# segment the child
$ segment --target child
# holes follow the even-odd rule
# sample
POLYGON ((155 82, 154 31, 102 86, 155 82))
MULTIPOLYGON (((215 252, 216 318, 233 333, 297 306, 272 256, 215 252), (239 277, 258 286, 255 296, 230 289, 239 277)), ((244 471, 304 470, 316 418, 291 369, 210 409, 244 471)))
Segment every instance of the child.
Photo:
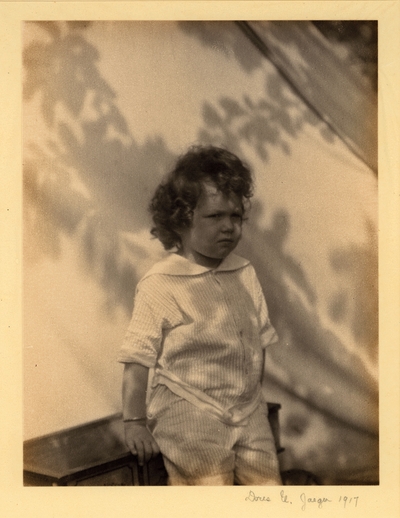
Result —
POLYGON ((161 450, 171 485, 277 485, 281 483, 274 441, 267 417, 267 406, 262 397, 261 388, 265 347, 277 341, 277 336, 269 321, 266 304, 254 270, 249 261, 232 253, 240 240, 243 220, 252 194, 252 179, 250 171, 235 155, 223 149, 214 147, 194 147, 178 160, 175 168, 157 189, 150 206, 154 224, 151 233, 159 239, 166 250, 176 250, 158 263, 142 279, 137 286, 133 316, 118 359, 125 364, 123 379, 123 409, 126 443, 142 464, 161 450), (149 403, 146 408, 146 392, 150 367, 155 369, 149 403))

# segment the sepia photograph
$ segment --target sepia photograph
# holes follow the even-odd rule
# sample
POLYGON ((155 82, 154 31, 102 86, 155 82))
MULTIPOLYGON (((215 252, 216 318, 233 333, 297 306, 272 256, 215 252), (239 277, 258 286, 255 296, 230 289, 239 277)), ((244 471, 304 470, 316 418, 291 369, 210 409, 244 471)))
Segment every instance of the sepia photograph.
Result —
POLYGON ((330 484, 379 484, 378 423, 377 84, 378 22, 365 21, 190 21, 186 22, 76 21, 24 22, 23 27, 24 277, 24 468, 26 484, 173 484, 194 485, 275 484, 330 484), (260 405, 265 413, 267 406, 276 434, 272 443, 267 421, 256 445, 244 444, 234 434, 251 431, 249 418, 260 405), (217 292, 214 277, 218 271, 223 283, 217 292), (243 453, 245 475, 241 476, 240 458, 243 453), (209 440, 221 433, 221 444, 209 440))
MULTIPOLYGON (((21 429, 16 436, 21 464, 14 468, 24 495, 59 487, 91 487, 107 505, 95 515, 104 517, 125 502, 162 501, 166 515, 186 516, 189 496, 201 502, 200 491, 214 490, 212 514, 265 516, 269 508, 284 518, 304 512, 361 512, 367 501, 388 483, 388 446, 398 442, 398 423, 387 436, 388 390, 382 364, 398 345, 397 335, 389 341, 383 325, 392 315, 382 308, 382 300, 391 300, 381 274, 389 263, 382 258, 382 211, 394 205, 382 199, 394 167, 383 167, 382 137, 382 89, 390 74, 382 71, 385 43, 379 16, 321 15, 289 17, 242 11, 232 16, 151 15, 95 15, 93 10, 75 17, 60 7, 48 16, 22 16, 16 54, 21 73, 15 87, 20 100, 20 190, 21 302, 20 351, 21 429), (229 514, 222 494, 237 499, 237 509, 229 514)), ((76 516, 72 505, 59 516, 76 516)), ((376 506, 390 506, 383 498, 376 506)))

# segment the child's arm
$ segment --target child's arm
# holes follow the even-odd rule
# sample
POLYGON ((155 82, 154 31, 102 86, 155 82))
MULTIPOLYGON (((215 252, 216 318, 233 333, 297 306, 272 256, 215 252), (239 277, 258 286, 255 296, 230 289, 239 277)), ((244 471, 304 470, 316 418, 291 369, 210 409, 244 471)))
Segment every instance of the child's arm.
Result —
POLYGON ((261 376, 261 384, 263 385, 264 380, 265 376, 266 358, 266 348, 264 348, 263 351, 263 364, 261 376))
POLYGON ((123 403, 123 414, 125 429, 125 440, 128 447, 133 454, 137 454, 139 465, 142 465, 152 457, 157 455, 160 451, 153 437, 146 426, 146 394, 148 379, 149 369, 141 364, 135 363, 127 363, 124 368, 122 397, 123 403), (140 420, 135 420, 138 418, 143 418, 140 420), (128 419, 136 419, 131 421, 128 419))

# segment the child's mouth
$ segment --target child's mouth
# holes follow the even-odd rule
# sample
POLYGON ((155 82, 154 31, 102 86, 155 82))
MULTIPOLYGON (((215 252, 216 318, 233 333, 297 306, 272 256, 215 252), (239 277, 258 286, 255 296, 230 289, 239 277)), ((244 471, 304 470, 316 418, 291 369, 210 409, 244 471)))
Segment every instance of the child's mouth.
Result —
POLYGON ((218 241, 218 245, 222 247, 224 249, 231 249, 234 245, 235 247, 235 241, 232 239, 223 239, 218 241))

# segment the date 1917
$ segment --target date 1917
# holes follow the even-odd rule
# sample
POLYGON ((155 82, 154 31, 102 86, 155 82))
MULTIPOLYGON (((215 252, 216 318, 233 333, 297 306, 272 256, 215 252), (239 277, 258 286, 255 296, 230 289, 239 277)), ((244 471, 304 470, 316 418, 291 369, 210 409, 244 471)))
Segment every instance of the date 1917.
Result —
POLYGON ((339 503, 343 503, 342 504, 345 509, 347 505, 348 506, 352 505, 355 507, 357 507, 358 501, 359 496, 354 497, 340 496, 339 499, 339 503))

